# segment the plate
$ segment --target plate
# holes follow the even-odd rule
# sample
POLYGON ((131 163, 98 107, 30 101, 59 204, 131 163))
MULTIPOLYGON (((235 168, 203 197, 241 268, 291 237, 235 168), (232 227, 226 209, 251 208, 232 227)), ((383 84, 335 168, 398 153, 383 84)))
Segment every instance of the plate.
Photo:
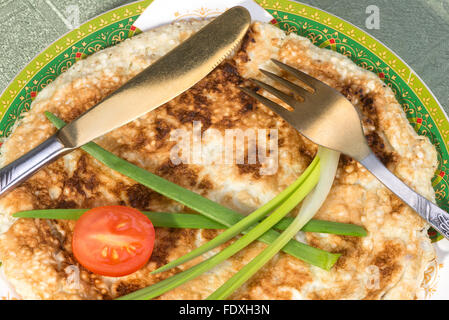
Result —
MULTIPOLYGON (((256 0, 276 19, 271 22, 288 33, 296 33, 309 39, 316 46, 338 52, 348 57, 361 67, 375 73, 392 89, 403 108, 410 123, 419 134, 428 137, 438 151, 439 166, 432 181, 438 205, 449 212, 449 195, 448 191, 449 179, 449 121, 443 109, 430 90, 413 70, 398 56, 379 41, 355 26, 325 11, 303 4, 286 0, 256 0)), ((12 81, 0 97, 0 138, 6 138, 11 132, 14 125, 29 109, 37 94, 58 76, 69 68, 78 60, 83 59, 93 53, 118 43, 140 32, 133 24, 139 16, 153 0, 144 0, 117 8, 90 20, 53 43, 30 62, 12 81)), ((437 243, 439 258, 426 273, 425 284, 426 297, 445 297, 447 292, 437 287, 438 279, 449 278, 449 268, 443 268, 446 253, 449 253, 449 242, 445 240, 437 243)), ((195 17, 206 17, 210 12, 206 7, 194 12, 195 17)), ((429 235, 435 243, 442 237, 432 230, 429 235)))

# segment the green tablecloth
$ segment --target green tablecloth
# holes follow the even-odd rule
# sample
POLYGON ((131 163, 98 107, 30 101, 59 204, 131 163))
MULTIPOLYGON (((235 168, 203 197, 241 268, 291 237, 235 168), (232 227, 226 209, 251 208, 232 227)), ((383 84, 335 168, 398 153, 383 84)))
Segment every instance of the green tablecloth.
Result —
MULTIPOLYGON (((365 30, 383 42, 407 62, 423 79, 435 94, 447 112, 449 112, 449 42, 445 39, 449 32, 449 0, 305 0, 301 2, 323 9, 349 21, 365 30), (370 5, 377 5, 380 10, 380 30, 367 30, 365 23, 367 17, 366 8, 370 5)), ((0 0, 0 25, 2 32, 2 37, 0 41, 0 92, 4 89, 12 78, 38 53, 63 34, 69 30, 66 24, 61 19, 70 5, 78 5, 81 23, 105 11, 133 1, 116 0, 0 0)))

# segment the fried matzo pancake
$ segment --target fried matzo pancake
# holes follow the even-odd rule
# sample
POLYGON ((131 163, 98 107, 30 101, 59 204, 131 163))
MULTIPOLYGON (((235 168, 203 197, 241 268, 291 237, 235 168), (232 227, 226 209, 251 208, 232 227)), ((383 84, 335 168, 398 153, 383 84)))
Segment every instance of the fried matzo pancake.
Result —
MULTIPOLYGON (((235 210, 246 214, 267 202, 296 179, 312 160, 317 148, 266 107, 241 92, 237 86, 250 85, 246 79, 253 77, 268 81, 259 71, 260 67, 277 72, 269 58, 275 58, 299 68, 329 84, 350 99, 363 115, 364 129, 370 145, 385 164, 407 183, 430 200, 435 200, 431 180, 437 165, 437 152, 427 138, 418 136, 409 124, 391 89, 373 74, 358 67, 345 56, 313 46, 310 41, 294 34, 287 35, 282 31, 268 24, 254 22, 239 51, 191 89, 152 112, 100 138, 96 142, 120 157, 235 210), (174 165, 170 160, 170 151, 176 142, 170 141, 170 132, 175 129, 192 130, 192 121, 201 121, 203 130, 213 128, 218 130, 256 128, 279 130, 279 167, 275 175, 260 175, 261 164, 188 164, 174 165)), ((152 270, 186 253, 217 235, 221 231, 157 228, 155 248, 152 258, 144 268, 130 275, 119 278, 108 278, 93 274, 79 265, 72 255, 71 240, 74 221, 29 219, 11 220, 10 215, 21 210, 52 208, 84 208, 120 204, 148 210, 167 212, 189 212, 186 208, 109 169, 82 151, 78 149, 41 170, 26 182, 0 200, 0 211, 5 232, 0 238, 0 254, 4 273, 19 295, 26 299, 112 299, 157 282, 198 262, 200 258, 168 272, 151 276, 152 270), (73 286, 73 272, 80 270, 80 281, 73 286)), ((370 233, 364 238, 306 233, 299 233, 297 239, 328 251, 342 253, 342 257, 331 271, 327 272, 283 253, 279 254, 233 295, 231 299, 408 299, 419 298, 424 272, 436 255, 427 235, 428 225, 355 161, 343 155, 330 195, 316 217, 320 219, 363 225, 370 233), (373 274, 380 280, 373 284, 373 274)), ((143 33, 114 47, 100 51, 77 63, 39 93, 30 110, 2 146, 1 164, 5 165, 43 141, 56 131, 44 115, 44 111, 51 111, 66 121, 71 121, 204 25, 205 21, 179 22, 143 33)), ((265 247, 263 243, 255 243, 211 271, 163 295, 160 299, 204 299, 265 247)), ((213 138, 202 142, 206 155, 212 157, 217 146, 213 138)))

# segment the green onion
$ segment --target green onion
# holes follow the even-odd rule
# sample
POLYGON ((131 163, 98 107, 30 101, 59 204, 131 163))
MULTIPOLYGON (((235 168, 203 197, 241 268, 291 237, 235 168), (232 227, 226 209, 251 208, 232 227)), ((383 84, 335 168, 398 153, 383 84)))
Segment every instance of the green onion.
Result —
MULTIPOLYGON (((304 232, 323 233, 348 236, 363 237, 367 236, 367 231, 361 226, 351 224, 334 222, 330 221, 316 220, 311 220, 300 230, 304 232)), ((279 223, 274 226, 274 228, 280 230, 284 230, 293 222, 294 218, 288 217, 282 219, 279 223)))
MULTIPOLYGON (((226 227, 210 219, 198 214, 175 213, 161 212, 148 212, 143 212, 151 221, 155 227, 179 228, 200 229, 225 229, 226 227)), ((88 209, 46 209, 42 210, 34 210, 18 212, 13 215, 13 217, 20 218, 60 219, 69 220, 78 220, 88 209)))
MULTIPOLYGON (((215 255, 189 269, 146 288, 141 289, 119 298, 121 300, 146 300, 154 298, 192 279, 213 268, 217 265, 243 249, 273 227, 277 223, 301 201, 314 187, 318 181, 319 177, 319 166, 315 166, 308 179, 305 180, 301 186, 270 215, 239 239, 215 255)), ((331 266, 335 263, 339 255, 337 255, 333 261, 323 261, 319 264, 323 265, 327 264, 331 266)))
MULTIPOLYGON (((206 217, 198 214, 180 213, 158 212, 152 212, 144 211, 143 213, 149 218, 156 227, 180 228, 201 229, 226 229, 227 227, 206 217)), ((362 227, 357 225, 319 220, 311 220, 300 230, 304 232, 325 233, 340 235, 362 237, 367 235, 366 230, 362 227)), ((29 218, 52 219, 77 220, 82 214, 91 209, 45 209, 41 210, 36 210, 22 211, 12 215, 16 218, 29 218)), ((295 218, 285 217, 272 228, 280 230, 285 230, 295 218)))
MULTIPOLYGON (((312 171, 314 171, 315 167, 319 165, 319 158, 317 156, 299 178, 295 182, 285 189, 273 199, 262 206, 246 217, 241 220, 213 239, 183 256, 153 271, 153 274, 165 271, 191 260, 213 249, 246 230, 247 228, 256 223, 265 216, 287 198, 304 183, 304 181, 310 177, 312 171)), ((319 175, 319 170, 317 174, 319 175)))
MULTIPOLYGON (((105 165, 114 170, 169 198, 174 200, 219 223, 229 227, 235 224, 244 217, 240 214, 218 204, 191 191, 181 187, 139 167, 132 164, 127 161, 116 156, 93 142, 89 142, 81 148, 89 154, 105 165)), ((329 270, 340 255, 327 252, 307 245, 294 240, 291 240, 283 249, 283 251, 303 261, 326 270, 329 270)), ((269 244, 277 238, 279 233, 273 230, 269 230, 259 238, 260 241, 269 244)), ((49 112, 45 112, 47 117, 58 129, 64 126, 65 122, 49 112)))
POLYGON ((302 206, 300 211, 295 219, 288 227, 278 238, 251 261, 247 264, 219 288, 206 299, 212 300, 225 299, 250 278, 261 268, 290 241, 313 216, 314 216, 321 206, 329 193, 336 173, 340 153, 329 149, 320 148, 318 152, 318 157, 322 158, 322 162, 323 169, 318 184, 313 192, 308 195, 302 206))

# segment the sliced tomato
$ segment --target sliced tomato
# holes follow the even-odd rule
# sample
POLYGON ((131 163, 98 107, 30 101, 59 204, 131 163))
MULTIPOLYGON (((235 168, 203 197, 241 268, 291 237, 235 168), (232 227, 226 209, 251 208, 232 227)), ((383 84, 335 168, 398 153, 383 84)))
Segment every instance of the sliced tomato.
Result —
POLYGON ((81 265, 87 269, 97 274, 115 277, 127 275, 136 271, 143 267, 149 259, 153 250, 155 234, 154 228, 152 222, 141 212, 133 208, 122 206, 105 206, 92 209, 83 214, 77 222, 75 226, 72 242, 72 247, 74 255, 81 265))

